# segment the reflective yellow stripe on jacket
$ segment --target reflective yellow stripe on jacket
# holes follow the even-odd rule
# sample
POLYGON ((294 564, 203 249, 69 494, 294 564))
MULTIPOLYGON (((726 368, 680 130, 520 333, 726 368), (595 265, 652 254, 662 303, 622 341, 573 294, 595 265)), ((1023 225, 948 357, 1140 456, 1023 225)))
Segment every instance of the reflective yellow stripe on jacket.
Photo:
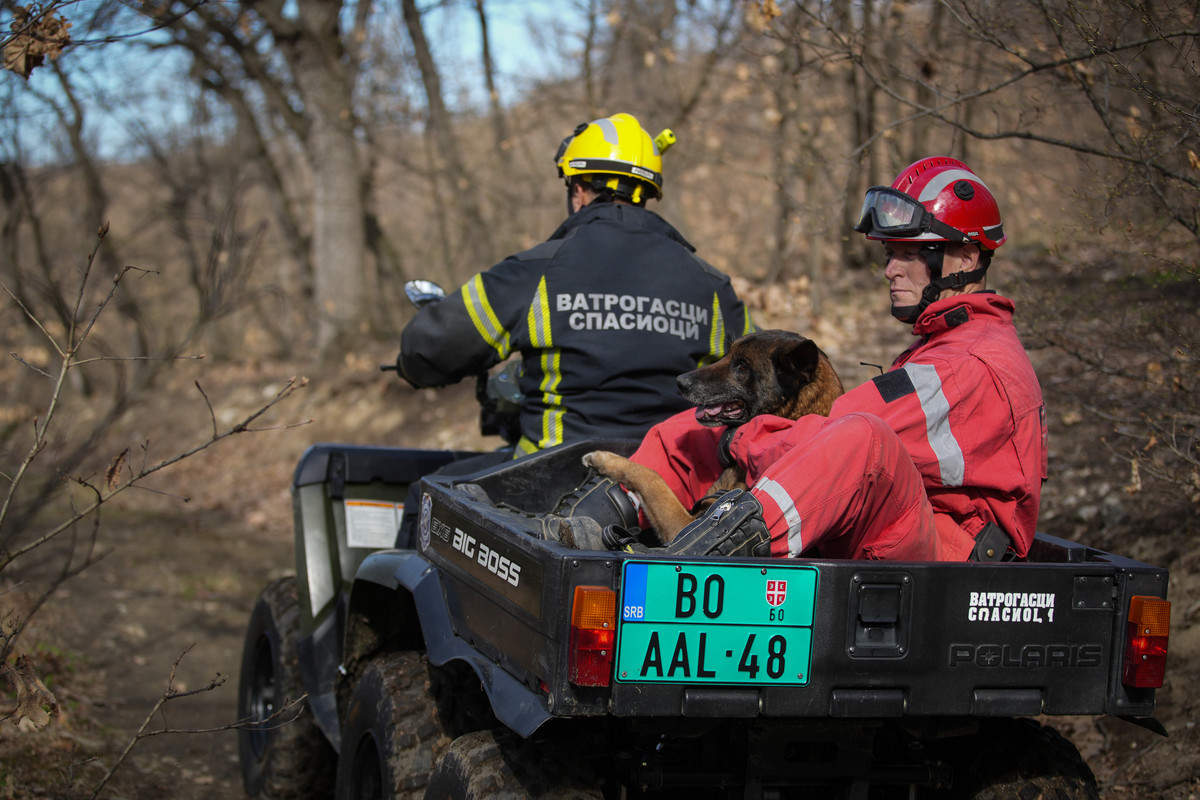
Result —
POLYGON ((714 293, 712 303, 712 325, 710 329, 709 353, 701 359, 698 366, 703 366, 717 361, 725 355, 727 350, 726 344, 734 339, 752 332, 755 328, 748 309, 744 312, 744 325, 742 330, 727 339, 725 321, 721 310, 719 294, 714 293))
POLYGON ((496 350, 501 360, 507 358, 511 352, 510 336, 500 323, 487 298, 481 274, 468 281, 462 288, 462 298, 466 309, 477 331, 486 342, 496 350))
POLYGON ((550 309, 546 283, 543 275, 530 305, 527 320, 532 346, 540 351, 540 366, 543 376, 540 387, 544 407, 541 440, 535 443, 524 437, 518 445, 519 449, 531 452, 559 444, 563 441, 563 417, 565 410, 558 389, 561 382, 561 352, 554 347, 551 326, 550 309))

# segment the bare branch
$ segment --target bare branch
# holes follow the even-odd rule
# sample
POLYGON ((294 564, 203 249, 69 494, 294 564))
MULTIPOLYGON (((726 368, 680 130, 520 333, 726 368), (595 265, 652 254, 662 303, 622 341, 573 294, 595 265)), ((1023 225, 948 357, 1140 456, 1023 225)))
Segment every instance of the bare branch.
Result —
POLYGON ((194 355, 176 355, 160 357, 146 356, 101 356, 74 360, 73 365, 80 366, 100 362, 161 362, 191 360, 202 360, 207 357, 203 354, 194 355))
POLYGON ((54 376, 53 376, 41 369, 29 363, 25 360, 16 352, 11 352, 10 356, 27 368, 48 379, 54 380, 54 376))
MULTIPOLYGON (((0 281, 0 286, 13 300, 27 317, 45 336, 48 342, 62 355, 62 351, 54 337, 47 331, 40 321, 25 305, 22 301, 4 282, 0 281)), ((16 353, 12 353, 13 357, 17 357, 16 353)))
POLYGON ((265 719, 243 719, 224 725, 206 728, 170 728, 163 717, 162 728, 150 729, 152 721, 161 714, 166 705, 172 701, 214 691, 226 683, 229 676, 218 673, 204 686, 196 689, 179 691, 174 688, 175 676, 180 663, 195 645, 193 644, 181 653, 172 666, 168 679, 168 685, 125 748, 94 789, 90 797, 95 799, 127 759, 137 743, 144 739, 169 734, 201 734, 240 729, 251 726, 267 729, 289 724, 295 721, 303 711, 307 693, 298 698, 291 699, 283 704, 265 719))
MULTIPOLYGON (((250 427, 251 423, 289 397, 298 389, 307 386, 307 378, 292 377, 273 398, 239 422, 222 431, 214 430, 212 437, 177 454, 142 469, 122 481, 103 496, 98 490, 92 502, 75 511, 71 518, 61 523, 32 541, 7 553, 0 553, 0 570, 24 555, 34 550, 68 530, 77 522, 98 509, 112 498, 128 489, 138 485, 146 478, 196 455, 217 443, 240 433, 265 431, 267 428, 255 429, 250 427)), ((305 425, 306 422, 280 426, 284 429, 305 425)), ((90 486, 84 479, 77 479, 81 485, 90 486)))
POLYGON ((212 427, 214 440, 218 434, 218 425, 215 413, 211 403, 205 391, 198 381, 195 381, 194 384, 201 395, 208 409, 212 427))

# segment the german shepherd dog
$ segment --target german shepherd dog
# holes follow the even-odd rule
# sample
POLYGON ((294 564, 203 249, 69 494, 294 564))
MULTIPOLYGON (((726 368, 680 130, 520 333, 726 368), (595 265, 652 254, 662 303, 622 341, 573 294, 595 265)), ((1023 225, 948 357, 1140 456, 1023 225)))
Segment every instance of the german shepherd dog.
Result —
MULTIPOLYGON (((796 333, 779 330, 766 330, 749 334, 734 341, 728 353, 717 362, 679 376, 676 381, 683 396, 696 407, 696 420, 708 427, 729 426, 730 432, 760 413, 795 419, 808 414, 828 415, 834 400, 844 392, 842 384, 826 355, 812 341, 796 333)), ((735 464, 726 468, 709 490, 709 495, 688 512, 657 472, 608 451, 592 451, 583 457, 584 464, 620 483, 640 497, 648 518, 663 544, 669 544, 683 527, 699 516, 711 504, 714 493, 745 487, 745 471, 735 464)))

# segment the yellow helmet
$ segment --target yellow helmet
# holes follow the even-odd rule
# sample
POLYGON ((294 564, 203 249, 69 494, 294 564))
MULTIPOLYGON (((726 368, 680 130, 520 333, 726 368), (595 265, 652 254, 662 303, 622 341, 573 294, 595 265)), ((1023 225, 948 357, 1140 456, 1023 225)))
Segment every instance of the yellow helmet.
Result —
POLYGON ((615 196, 640 205, 648 198, 662 198, 662 155, 675 141, 675 134, 668 128, 652 139, 635 118, 624 112, 609 117, 582 124, 562 142, 555 157, 559 175, 570 185, 572 177, 582 175, 592 176, 592 188, 611 190, 615 196))

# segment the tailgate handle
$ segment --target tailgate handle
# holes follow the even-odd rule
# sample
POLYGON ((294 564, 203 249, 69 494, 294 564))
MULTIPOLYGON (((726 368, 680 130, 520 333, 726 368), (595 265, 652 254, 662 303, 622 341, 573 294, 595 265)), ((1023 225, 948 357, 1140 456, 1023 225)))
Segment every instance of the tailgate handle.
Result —
POLYGON ((848 654, 855 658, 897 658, 905 655, 907 638, 907 598, 905 592, 905 585, 899 582, 882 582, 863 581, 855 583, 851 598, 852 615, 848 641, 848 654))

